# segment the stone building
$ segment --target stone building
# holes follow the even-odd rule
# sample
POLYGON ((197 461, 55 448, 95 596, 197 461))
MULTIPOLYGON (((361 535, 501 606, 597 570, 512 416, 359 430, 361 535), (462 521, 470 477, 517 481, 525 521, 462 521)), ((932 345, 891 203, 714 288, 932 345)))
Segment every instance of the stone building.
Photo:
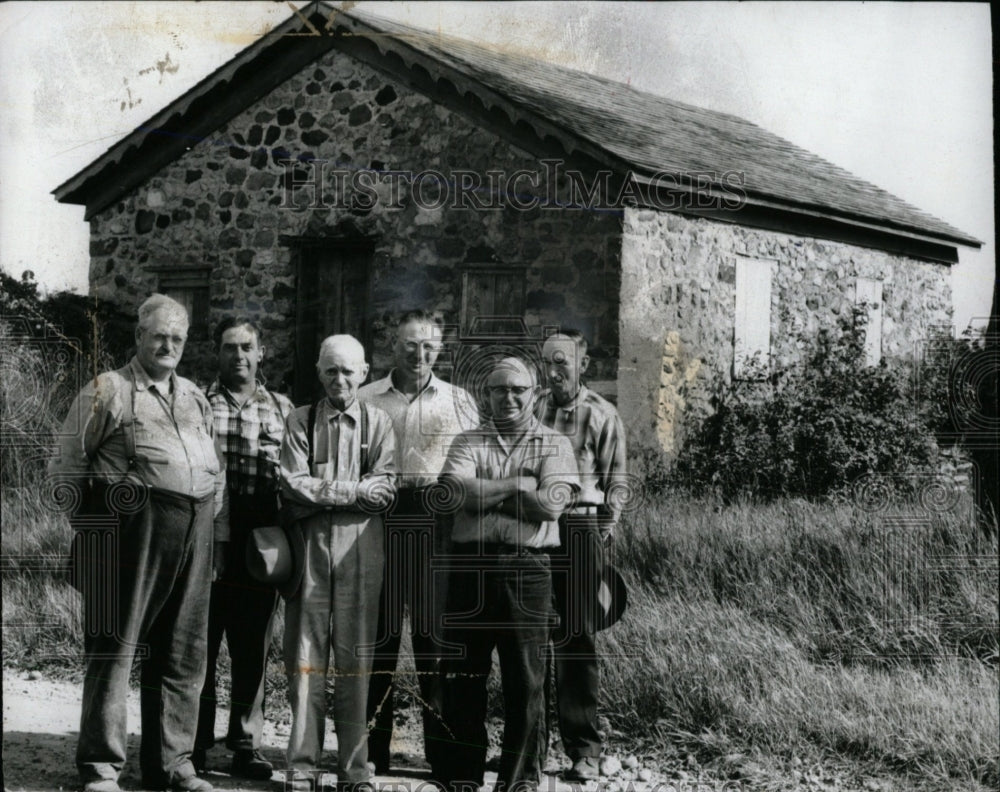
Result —
POLYGON ((869 358, 909 354, 931 326, 950 321, 949 269, 960 245, 979 247, 979 241, 747 121, 654 96, 608 80, 313 2, 170 104, 53 192, 60 202, 84 204, 91 229, 90 290, 132 309, 154 289, 186 302, 194 319, 184 373, 206 381, 214 359, 208 331, 224 315, 239 312, 260 318, 270 352, 263 368, 271 383, 286 382, 299 402, 311 397, 317 341, 331 332, 352 332, 373 352, 373 377, 388 369, 392 320, 408 307, 432 307, 453 329, 446 359, 454 377, 474 382, 488 344, 539 341, 556 327, 578 327, 594 341, 590 385, 617 401, 633 441, 676 451, 681 415, 719 379, 751 375, 750 361, 793 363, 813 336, 863 301, 869 313, 869 358))

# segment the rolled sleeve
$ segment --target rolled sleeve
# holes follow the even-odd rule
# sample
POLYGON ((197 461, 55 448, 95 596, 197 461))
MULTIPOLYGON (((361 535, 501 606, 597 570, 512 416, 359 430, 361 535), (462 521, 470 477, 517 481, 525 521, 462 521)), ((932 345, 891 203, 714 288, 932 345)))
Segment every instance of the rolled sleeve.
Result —
POLYGON ((450 447, 440 474, 440 478, 476 478, 478 471, 477 461, 467 433, 455 438, 450 447))

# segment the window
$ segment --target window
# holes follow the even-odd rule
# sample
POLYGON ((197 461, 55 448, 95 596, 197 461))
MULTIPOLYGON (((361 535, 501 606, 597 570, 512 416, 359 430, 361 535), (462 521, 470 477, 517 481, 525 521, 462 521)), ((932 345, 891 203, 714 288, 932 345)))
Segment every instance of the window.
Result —
POLYGON ((158 268, 151 270, 158 275, 158 292, 167 295, 184 306, 189 318, 189 327, 188 336, 189 340, 205 340, 209 338, 209 303, 210 289, 209 280, 211 271, 210 267, 177 267, 168 269, 158 268))
POLYGON ((864 351, 866 366, 877 366, 881 359, 882 333, 882 315, 883 285, 881 280, 858 277, 856 287, 856 304, 865 306, 867 318, 865 329, 864 351))
POLYGON ((514 334, 522 334, 524 325, 526 267, 503 267, 492 265, 470 265, 462 270, 462 298, 460 324, 463 337, 514 334))
POLYGON ((355 337, 370 350, 370 275, 374 248, 369 242, 331 239, 300 244, 296 258, 295 355, 293 377, 293 397, 298 404, 308 401, 319 395, 315 366, 321 341, 331 334, 347 333, 355 337))
POLYGON ((766 375, 769 366, 770 344, 772 262, 737 256, 735 279, 735 294, 734 378, 751 379, 766 375))

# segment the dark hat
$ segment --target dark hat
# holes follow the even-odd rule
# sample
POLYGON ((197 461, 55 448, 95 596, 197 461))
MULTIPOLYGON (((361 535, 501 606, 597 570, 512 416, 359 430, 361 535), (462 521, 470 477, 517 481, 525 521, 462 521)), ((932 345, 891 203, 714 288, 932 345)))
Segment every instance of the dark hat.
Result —
POLYGON ((604 564, 602 578, 596 592, 597 602, 595 625, 595 629, 599 631, 606 629, 617 623, 623 614, 627 606, 628 594, 624 580, 616 568, 611 564, 604 564))
POLYGON ((286 598, 295 592, 301 580, 304 558, 304 541, 301 531, 296 524, 287 528, 280 525, 269 525, 254 529, 246 546, 246 565, 249 574, 257 581, 275 586, 286 598))

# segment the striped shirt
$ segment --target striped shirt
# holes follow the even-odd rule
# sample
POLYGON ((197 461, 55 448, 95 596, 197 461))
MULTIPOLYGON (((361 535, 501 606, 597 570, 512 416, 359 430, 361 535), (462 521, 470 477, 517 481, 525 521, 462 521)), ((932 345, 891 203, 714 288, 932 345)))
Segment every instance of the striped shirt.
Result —
MULTIPOLYGON (((440 478, 501 480, 519 475, 531 475, 538 481, 539 489, 549 487, 576 490, 579 483, 571 447, 564 436, 533 421, 516 443, 511 444, 500 435, 491 421, 486 421, 479 429, 462 433, 451 446, 440 478)), ((451 539, 456 543, 500 543, 540 549, 557 547, 560 542, 557 521, 532 521, 512 516, 495 509, 479 514, 460 509, 455 512, 451 539)))
POLYGON ((576 396, 568 405, 557 405, 550 392, 543 394, 538 400, 535 410, 536 416, 543 425, 557 430, 569 438, 578 466, 582 486, 577 506, 599 506, 603 516, 617 522, 621 510, 620 497, 607 498, 608 493, 619 487, 618 494, 623 495, 626 490, 626 442, 624 429, 615 407, 582 384, 576 396))
POLYGON ((222 445, 226 461, 228 486, 231 494, 240 495, 261 494, 278 491, 278 460, 285 420, 294 408, 288 397, 270 392, 259 383, 253 394, 241 405, 229 389, 216 380, 207 390, 207 397, 212 408, 216 433, 222 445))

